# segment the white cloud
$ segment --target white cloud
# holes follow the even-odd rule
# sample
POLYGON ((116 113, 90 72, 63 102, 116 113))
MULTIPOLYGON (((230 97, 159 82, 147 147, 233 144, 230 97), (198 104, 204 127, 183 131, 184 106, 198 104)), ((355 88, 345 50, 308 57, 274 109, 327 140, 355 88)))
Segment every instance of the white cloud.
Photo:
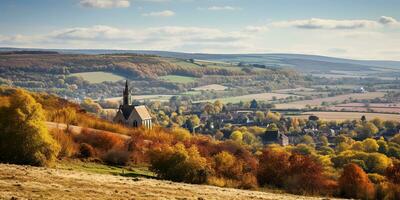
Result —
POLYGON ((367 20, 336 20, 330 19, 310 18, 312 19, 299 20, 283 21, 275 22, 271 23, 272 26, 279 27, 294 27, 304 29, 347 29, 368 28, 374 28, 379 26, 379 23, 377 21, 367 20))
POLYGON ((227 6, 210 6, 212 7, 208 7, 207 9, 213 11, 232 11, 239 10, 241 9, 237 7, 227 6))
POLYGON ((126 8, 130 6, 130 0, 80 0, 80 5, 84 7, 95 8, 126 8))
POLYGON ((395 19, 396 18, 385 16, 381 16, 379 20, 378 19, 379 23, 380 23, 384 25, 400 25, 400 22, 395 19))
POLYGON ((247 26, 246 28, 245 26, 245 31, 249 32, 253 32, 257 33, 260 32, 264 32, 268 30, 268 27, 266 26, 247 26))
POLYGON ((167 50, 176 51, 216 52, 229 49, 229 52, 233 52, 245 50, 251 50, 251 45, 248 41, 254 36, 243 31, 225 31, 215 28, 176 26, 167 26, 161 27, 124 29, 102 25, 98 25, 87 27, 78 27, 56 30, 48 34, 29 36, 31 35, 0 36, 0 46, 30 47, 63 48, 83 48, 132 49, 167 50))
POLYGON ((170 17, 175 15, 175 12, 174 12, 170 10, 166 10, 158 12, 154 12, 146 13, 142 14, 142 16, 153 17, 170 17))

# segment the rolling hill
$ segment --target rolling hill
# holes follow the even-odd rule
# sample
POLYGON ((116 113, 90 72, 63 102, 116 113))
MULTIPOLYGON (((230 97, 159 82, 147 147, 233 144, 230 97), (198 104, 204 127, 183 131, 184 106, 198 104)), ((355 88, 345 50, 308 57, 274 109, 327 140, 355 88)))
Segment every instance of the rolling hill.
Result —
POLYGON ((278 54, 274 53, 268 54, 215 54, 193 53, 186 53, 163 51, 124 50, 102 50, 100 49, 96 50, 74 49, 64 50, 66 49, 30 49, 8 48, 0 48, 0 52, 9 51, 35 50, 46 51, 53 51, 66 54, 122 54, 129 53, 151 55, 184 59, 194 59, 219 61, 236 62, 240 62, 262 64, 267 66, 278 67, 290 67, 299 70, 313 71, 317 70, 322 71, 336 70, 353 71, 359 70, 368 71, 374 71, 375 68, 379 68, 400 70, 400 61, 378 60, 358 60, 338 58, 316 55, 294 54, 278 54))

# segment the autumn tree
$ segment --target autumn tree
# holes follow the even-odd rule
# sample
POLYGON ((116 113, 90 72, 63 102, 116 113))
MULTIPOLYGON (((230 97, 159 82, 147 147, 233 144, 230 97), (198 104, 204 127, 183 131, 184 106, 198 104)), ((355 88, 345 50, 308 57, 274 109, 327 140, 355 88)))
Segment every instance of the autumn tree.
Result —
POLYGON ((150 169, 153 171, 161 178, 179 182, 183 182, 200 184, 207 181, 207 166, 206 159, 199 154, 198 150, 194 145, 186 150, 185 146, 180 143, 172 147, 168 147, 163 149, 157 150, 150 152, 150 161, 151 165, 150 169))
POLYGON ((347 198, 366 199, 374 199, 374 193, 375 193, 373 184, 371 182, 368 178, 367 174, 358 165, 351 163, 344 167, 343 172, 340 178, 339 179, 339 184, 340 192, 342 196, 347 198))
POLYGON ((0 107, 0 161, 19 164, 27 164, 41 166, 50 164, 55 160, 60 148, 59 146, 49 133, 45 124, 45 119, 44 112, 41 105, 35 101, 35 99, 26 92, 22 90, 15 90, 11 97, 10 107, 0 107))

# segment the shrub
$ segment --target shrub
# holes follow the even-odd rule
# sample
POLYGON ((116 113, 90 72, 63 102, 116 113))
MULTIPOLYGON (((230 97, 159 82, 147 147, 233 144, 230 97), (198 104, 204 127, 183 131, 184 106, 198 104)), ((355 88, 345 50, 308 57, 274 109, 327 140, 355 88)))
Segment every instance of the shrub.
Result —
POLYGON ((383 182, 385 183, 381 183, 377 186, 376 199, 392 200, 396 200, 400 199, 400 185, 396 184, 389 183, 387 182, 383 182))
POLYGON ((116 134, 108 132, 100 132, 92 130, 87 129, 83 129, 81 133, 81 134, 74 136, 75 141, 78 143, 85 143, 89 144, 93 147, 101 151, 107 152, 109 150, 115 148, 122 148, 124 144, 124 139, 120 136, 116 134))
POLYGON ((246 173, 242 176, 241 181, 239 187, 243 189, 254 189, 258 187, 257 179, 255 175, 251 173, 246 173))
POLYGON ((73 139, 70 133, 67 133, 58 129, 50 131, 52 134, 54 139, 57 141, 61 148, 59 154, 58 153, 58 158, 66 157, 70 157, 76 154, 77 152, 77 145, 73 140, 73 139))
POLYGON ((123 150, 115 149, 110 149, 102 158, 102 160, 106 163, 110 165, 117 165, 121 166, 126 165, 129 161, 129 156, 130 156, 129 152, 123 150))
POLYGON ((388 178, 389 181, 395 184, 400 184, 400 163, 396 163, 391 166, 390 166, 386 169, 386 173, 385 173, 387 178, 388 178))
POLYGON ((151 165, 150 169, 156 173, 161 178, 179 182, 183 182, 199 184, 207 182, 207 164, 205 158, 201 157, 196 147, 192 146, 191 148, 187 149, 182 144, 178 144, 171 148, 167 148, 160 150, 155 150, 150 153, 151 165))
POLYGON ((79 155, 82 159, 83 158, 95 157, 96 153, 93 147, 89 144, 85 143, 81 143, 79 149, 79 155))
POLYGON ((318 162, 309 156, 296 153, 292 155, 282 149, 273 149, 269 148, 264 150, 260 158, 257 176, 259 184, 262 185, 269 184, 278 187, 282 187, 293 193, 302 194, 318 194, 331 195, 336 188, 336 182, 329 179, 323 174, 323 166, 318 162))
POLYGON ((343 172, 339 180, 340 194, 344 197, 348 198, 365 199, 374 199, 375 195, 374 187, 370 180, 368 178, 367 174, 357 165, 352 163, 347 165, 343 168, 343 172))
POLYGON ((213 167, 217 175, 222 176, 226 178, 232 179, 236 179, 240 177, 242 174, 242 170, 243 168, 241 163, 237 161, 236 157, 229 153, 230 152, 222 151, 214 156, 213 159, 213 167))
POLYGON ((276 150, 270 149, 265 149, 259 159, 259 164, 260 162, 259 168, 257 174, 258 183, 262 186, 266 184, 270 184, 279 187, 283 187, 283 183, 287 174, 286 174, 290 166, 289 161, 289 156, 290 156, 287 152, 283 151, 276 150))
POLYGON ((28 93, 22 90, 15 90, 10 99, 10 105, 7 107, 0 107, 0 161, 18 164, 29 164, 38 166, 49 165, 55 160, 60 148, 59 146, 49 133, 45 124, 45 119, 44 112, 41 105, 34 100, 28 93))

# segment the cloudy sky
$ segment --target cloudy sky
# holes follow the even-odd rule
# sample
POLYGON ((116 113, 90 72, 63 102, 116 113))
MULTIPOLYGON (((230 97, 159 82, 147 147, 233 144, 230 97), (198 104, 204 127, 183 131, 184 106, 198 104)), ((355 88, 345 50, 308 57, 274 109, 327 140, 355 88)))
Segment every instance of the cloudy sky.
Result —
POLYGON ((400 60, 400 0, 395 0, 0 0, 0 46, 7 47, 106 49, 155 50, 162 50, 186 52, 222 53, 296 53, 313 54, 362 59, 383 59, 400 60))

